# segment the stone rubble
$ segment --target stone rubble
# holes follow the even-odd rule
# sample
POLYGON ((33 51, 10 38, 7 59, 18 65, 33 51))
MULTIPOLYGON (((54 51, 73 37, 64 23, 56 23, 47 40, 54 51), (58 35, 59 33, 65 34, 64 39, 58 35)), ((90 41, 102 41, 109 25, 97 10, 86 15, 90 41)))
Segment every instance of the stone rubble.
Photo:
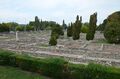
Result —
POLYGON ((85 64, 92 63, 97 63, 111 66, 115 66, 120 67, 120 45, 113 44, 109 44, 105 42, 101 42, 101 40, 105 40, 103 36, 103 35, 98 32, 96 33, 95 38, 94 40, 90 41, 86 41, 85 36, 85 34, 81 34, 80 39, 75 41, 71 39, 73 38, 68 38, 65 34, 64 36, 59 38, 58 41, 58 45, 56 46, 49 46, 48 42, 49 42, 51 32, 49 31, 43 31, 41 32, 19 32, 18 35, 19 39, 20 40, 16 41, 16 34, 14 33, 0 33, 0 48, 4 49, 13 50, 11 51, 16 51, 22 54, 26 54, 31 55, 37 57, 61 57, 65 59, 70 62, 78 64, 79 63, 85 64))

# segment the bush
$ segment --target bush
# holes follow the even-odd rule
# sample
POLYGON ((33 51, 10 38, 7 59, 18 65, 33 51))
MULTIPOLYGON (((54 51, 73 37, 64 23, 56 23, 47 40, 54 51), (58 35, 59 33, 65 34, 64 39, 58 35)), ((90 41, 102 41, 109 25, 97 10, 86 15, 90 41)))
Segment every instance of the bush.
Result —
POLYGON ((10 56, 14 54, 11 52, 6 51, 2 50, 0 52, 0 65, 10 65, 10 56))
POLYGON ((33 31, 34 29, 34 27, 32 26, 27 25, 26 28, 27 31, 33 31))
POLYGON ((92 32, 91 30, 91 32, 89 31, 90 32, 86 34, 86 40, 89 40, 87 41, 92 40, 93 40, 94 36, 92 32))
POLYGON ((46 76, 52 77, 54 79, 120 79, 120 68, 109 67, 96 64, 90 63, 89 65, 73 64, 67 62, 60 58, 49 58, 43 59, 32 57, 25 55, 19 55, 9 51, 0 50, 0 65, 15 66, 24 70, 35 72, 42 74, 46 76))
POLYGON ((108 24, 107 25, 104 32, 104 36, 107 40, 109 43, 120 43, 120 23, 116 22, 111 22, 108 24))
POLYGON ((10 27, 7 23, 3 23, 1 24, 0 25, 0 32, 9 32, 10 28, 10 27))
POLYGON ((63 70, 64 70, 64 66, 67 62, 62 59, 58 58, 48 58, 43 61, 46 61, 47 63, 48 64, 44 65, 45 69, 44 67, 45 75, 52 77, 54 77, 56 79, 61 79, 65 76, 62 75, 64 75, 63 70))
POLYGON ((89 27, 87 26, 82 26, 81 31, 83 33, 87 33, 89 29, 89 27))
POLYGON ((77 64, 69 64, 68 68, 69 70, 68 69, 69 73, 69 77, 71 77, 68 79, 84 79, 84 75, 87 73, 84 73, 85 69, 85 65, 77 64))
POLYGON ((49 43, 49 45, 54 46, 57 44, 57 37, 55 36, 51 36, 49 43))
POLYGON ((52 33, 55 33, 59 35, 64 35, 64 32, 62 27, 58 24, 52 28, 52 33))
POLYGON ((54 32, 52 32, 51 35, 52 38, 54 36, 57 40, 59 38, 59 34, 54 32))
POLYGON ((24 27, 22 26, 17 26, 16 29, 16 31, 24 31, 24 27))
POLYGON ((57 40, 61 34, 63 37, 64 33, 63 28, 58 24, 52 28, 51 37, 49 41, 49 45, 53 46, 57 45, 57 40))
POLYGON ((86 67, 85 72, 86 74, 85 79, 102 79, 100 78, 104 79, 108 78, 106 77, 107 75, 106 76, 107 71, 107 67, 96 64, 91 63, 86 67), (103 75, 104 75, 104 76, 103 77, 103 75))
POLYGON ((70 25, 67 29, 67 35, 68 37, 72 37, 72 23, 71 26, 70 25))
POLYGON ((73 40, 77 40, 81 37, 80 36, 77 32, 73 32, 73 36, 72 34, 73 38, 73 40))

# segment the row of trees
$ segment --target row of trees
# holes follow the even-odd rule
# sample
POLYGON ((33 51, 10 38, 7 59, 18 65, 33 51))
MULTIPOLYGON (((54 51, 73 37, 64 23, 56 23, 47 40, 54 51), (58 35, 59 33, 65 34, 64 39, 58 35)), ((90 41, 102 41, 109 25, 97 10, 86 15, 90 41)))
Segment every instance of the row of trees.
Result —
MULTIPOLYGON (((109 42, 107 43, 114 43, 119 44, 120 42, 120 11, 116 11, 118 12, 115 12, 110 15, 104 20, 102 24, 100 24, 97 28, 96 22, 97 24, 97 13, 94 13, 94 14, 90 16, 90 20, 88 25, 87 22, 85 25, 84 23, 82 27, 81 29, 81 24, 78 23, 79 25, 79 27, 76 26, 77 24, 78 21, 75 22, 76 23, 73 23, 69 24, 69 26, 67 30, 67 36, 69 37, 73 37, 73 40, 75 40, 79 39, 79 35, 80 35, 79 32, 80 32, 88 33, 86 35, 86 40, 92 40, 94 39, 95 31, 98 30, 104 33, 104 35, 105 39, 109 42), (76 30, 80 30, 79 31, 78 33, 78 31, 76 30), (86 26, 84 27, 83 27, 84 25, 86 26)), ((78 16, 77 15, 77 20, 78 20, 78 16)))
POLYGON ((43 24, 43 23, 42 19, 41 22, 38 17, 39 16, 35 16, 35 21, 31 21, 29 24, 29 25, 34 27, 34 31, 44 30, 43 29, 45 28, 43 24))
POLYGON ((9 22, 11 23, 1 23, 0 26, 0 32, 4 32, 17 31, 27 31, 34 30, 33 26, 25 25, 20 24, 13 22, 9 22))
MULTIPOLYGON (((88 28, 87 31, 84 32, 88 33, 86 35, 86 40, 93 40, 94 38, 95 33, 97 25, 96 26, 97 20, 97 13, 95 13, 90 16, 90 20, 89 23, 83 24, 82 23, 82 17, 79 17, 77 14, 76 21, 73 23, 69 24, 68 28, 67 29, 67 35, 68 37, 72 37, 74 39, 72 40, 76 40, 80 39, 80 34, 82 31, 81 32, 82 28, 83 30, 82 25, 86 25, 86 28, 88 28)), ((63 29, 62 27, 64 27, 59 25, 57 26, 55 27, 57 28, 52 29, 51 36, 49 43, 51 45, 56 45, 57 44, 57 40, 59 37, 59 35, 63 35, 64 34, 63 29)), ((64 22, 63 20, 63 24, 64 26, 64 22)))
POLYGON ((4 32, 15 31, 15 30, 18 25, 19 24, 14 22, 11 22, 7 23, 1 23, 0 26, 0 32, 4 32))
MULTIPOLYGON (((30 21, 29 26, 33 26, 34 27, 34 31, 46 30, 47 29, 52 30, 52 28, 56 28, 56 24, 57 25, 59 24, 53 21, 43 21, 41 20, 43 19, 39 20, 38 16, 35 16, 35 21, 30 21)), ((63 24, 61 25, 64 30, 68 29, 67 28, 67 25, 66 25, 64 20, 63 19, 63 24)))
POLYGON ((104 20, 102 24, 100 24, 97 28, 97 30, 102 31, 100 32, 104 33, 104 36, 109 43, 118 43, 116 44, 120 43, 120 11, 116 11, 118 12, 115 12, 110 15, 104 20))
POLYGON ((94 39, 95 31, 98 30, 99 30, 105 33, 104 34, 105 38, 109 41, 107 42, 114 43, 120 43, 120 33, 119 29, 120 31, 119 25, 120 27, 120 11, 113 13, 112 15, 108 16, 108 18, 104 20, 102 24, 99 25, 99 27, 97 27, 97 13, 92 14, 90 17, 89 23, 82 23, 82 17, 79 17, 77 14, 76 20, 75 22, 71 22, 68 26, 67 28, 67 24, 66 26, 64 19, 62 25, 55 23, 57 22, 51 21, 45 21, 39 20, 39 19, 36 15, 35 20, 36 21, 31 21, 29 24, 25 25, 21 25, 17 23, 12 22, 8 23, 1 23, 0 26, 0 32, 6 32, 19 30, 17 31, 31 31, 29 30, 38 31, 47 29, 52 30, 51 35, 51 37, 49 43, 51 45, 56 45, 57 43, 57 39, 58 39, 60 35, 64 35, 64 30, 68 29, 67 30, 67 35, 68 37, 72 37, 74 41, 75 40, 81 39, 80 38, 80 34, 81 32, 86 33, 86 40, 92 40, 94 39))
POLYGON ((94 39, 94 35, 96 30, 97 24, 96 26, 97 20, 97 13, 94 13, 94 14, 90 16, 90 20, 89 23, 82 24, 82 18, 81 16, 79 20, 79 16, 77 15, 75 23, 73 23, 69 24, 69 26, 67 30, 67 35, 68 37, 72 37, 74 41, 75 40, 78 40, 80 38, 80 34, 81 32, 86 33, 87 33, 86 36, 86 40, 93 40, 94 39))
POLYGON ((80 17, 77 15, 75 23, 73 23, 69 24, 69 27, 67 29, 67 36, 69 37, 73 37, 73 40, 78 40, 80 37, 81 30, 82 24, 82 17, 78 18, 80 17))
MULTIPOLYGON (((51 35, 51 37, 49 43, 51 45, 56 45, 57 43, 57 39, 58 39, 60 35, 64 35, 64 31, 62 31, 67 29, 67 35, 68 37, 72 37, 74 41, 75 40, 81 39, 80 38, 80 34, 81 32, 86 33, 86 40, 93 40, 94 38, 95 32, 97 27, 97 31, 99 29, 104 29, 106 28, 102 26, 105 26, 107 24, 108 20, 106 18, 103 23, 104 24, 101 24, 98 28, 96 24, 97 22, 97 13, 95 13, 93 14, 90 16, 90 20, 89 23, 86 23, 82 24, 82 17, 79 17, 77 14, 76 21, 74 22, 69 24, 67 28, 67 24, 66 26, 65 22, 63 19, 63 23, 64 24, 60 25, 55 22, 51 21, 45 21, 39 20, 39 19, 36 15, 35 20, 36 21, 31 21, 29 24, 25 25, 21 25, 13 22, 9 23, 4 23, 0 24, 0 32, 9 31, 17 31, 15 30, 22 31, 29 31, 31 30, 38 31, 46 29, 48 29, 52 30, 51 35)), ((107 37, 108 32, 105 32, 104 36, 107 37)), ((113 24, 114 23, 110 24, 107 26, 113 25, 113 24)), ((106 38, 108 41, 109 39, 108 37, 108 39, 106 38)), ((117 27, 119 25, 118 23, 117 27)), ((115 25, 117 22, 114 24, 115 25)), ((112 37, 111 39, 113 39, 112 37)))
MULTIPOLYGON (((36 21, 30 21, 29 24, 20 24, 13 22, 5 23, 1 23, 0 26, 0 32, 4 32, 17 31, 37 31, 49 29, 50 30, 55 27, 56 27, 56 25, 57 23, 53 21, 45 21, 39 20, 39 19, 36 15, 35 20, 36 21)), ((67 26, 63 20, 63 25, 62 25, 64 28, 65 30, 67 27, 67 26)))

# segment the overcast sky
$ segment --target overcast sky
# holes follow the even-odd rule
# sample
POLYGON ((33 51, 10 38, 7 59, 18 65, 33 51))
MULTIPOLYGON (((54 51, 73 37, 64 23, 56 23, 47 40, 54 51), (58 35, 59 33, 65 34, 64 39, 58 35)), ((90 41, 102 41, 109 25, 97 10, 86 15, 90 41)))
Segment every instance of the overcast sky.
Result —
POLYGON ((51 21, 49 20, 55 21, 61 24, 63 19, 68 23, 72 21, 75 21, 76 15, 79 15, 83 17, 83 22, 88 22, 89 20, 89 16, 95 12, 99 13, 98 14, 98 23, 100 23, 110 14, 116 11, 120 11, 120 0, 0 0, 0 22, 8 22, 12 21, 20 23, 27 23, 31 20, 34 20, 34 17, 37 16, 41 19, 51 21))

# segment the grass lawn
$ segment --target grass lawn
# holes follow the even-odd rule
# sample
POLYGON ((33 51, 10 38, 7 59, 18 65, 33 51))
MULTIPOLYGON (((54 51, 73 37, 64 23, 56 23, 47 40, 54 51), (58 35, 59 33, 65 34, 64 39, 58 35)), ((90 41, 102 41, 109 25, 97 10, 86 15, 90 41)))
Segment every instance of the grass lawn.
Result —
POLYGON ((4 68, 4 66, 0 66, 0 79, 50 79, 48 78, 47 78, 38 74, 30 72, 24 71, 21 70, 17 68, 9 67, 5 66, 4 68))

